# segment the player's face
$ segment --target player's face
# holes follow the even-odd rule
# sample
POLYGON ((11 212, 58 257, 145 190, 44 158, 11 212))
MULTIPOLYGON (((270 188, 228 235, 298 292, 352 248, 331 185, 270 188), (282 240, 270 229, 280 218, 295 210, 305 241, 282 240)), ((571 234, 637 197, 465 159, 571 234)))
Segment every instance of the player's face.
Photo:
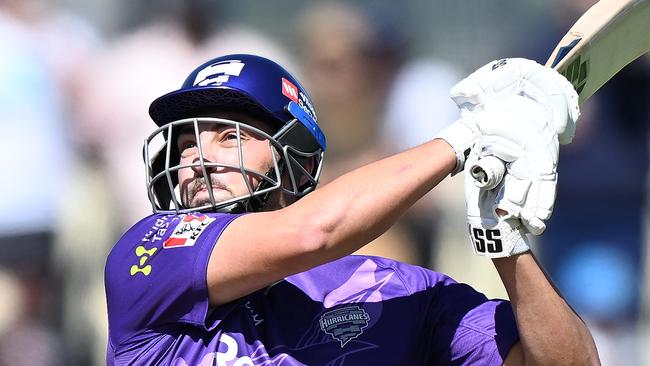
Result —
MULTIPOLYGON (((178 174, 182 202, 187 207, 199 207, 211 203, 208 190, 211 189, 216 203, 250 194, 246 181, 255 189, 262 179, 253 174, 242 174, 240 167, 239 148, 236 126, 232 125, 209 123, 199 123, 199 136, 205 163, 216 163, 226 165, 217 167, 205 167, 211 182, 206 182, 201 166, 179 169, 178 174)), ((241 146, 243 161, 243 168, 264 176, 273 166, 273 158, 268 139, 254 132, 241 128, 240 133, 241 146)), ((180 165, 196 163, 200 161, 194 126, 188 126, 180 131, 177 141, 177 146, 181 154, 180 165)), ((263 122, 241 113, 230 112, 212 114, 212 117, 221 118, 244 123, 267 132, 268 126, 263 122)))

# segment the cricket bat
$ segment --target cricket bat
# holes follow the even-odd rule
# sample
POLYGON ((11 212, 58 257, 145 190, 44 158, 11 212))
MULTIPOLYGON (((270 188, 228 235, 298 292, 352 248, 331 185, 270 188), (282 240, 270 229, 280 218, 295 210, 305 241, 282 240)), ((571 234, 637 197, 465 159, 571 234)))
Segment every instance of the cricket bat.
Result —
MULTIPOLYGON (((553 51, 545 66, 553 68, 566 77, 572 84, 578 94, 580 104, 587 100, 603 85, 627 65, 650 50, 650 0, 600 0, 585 12, 569 30, 553 51)), ((483 188, 490 189, 499 184, 505 172, 505 164, 496 158, 486 157, 470 168, 477 185, 483 188)))

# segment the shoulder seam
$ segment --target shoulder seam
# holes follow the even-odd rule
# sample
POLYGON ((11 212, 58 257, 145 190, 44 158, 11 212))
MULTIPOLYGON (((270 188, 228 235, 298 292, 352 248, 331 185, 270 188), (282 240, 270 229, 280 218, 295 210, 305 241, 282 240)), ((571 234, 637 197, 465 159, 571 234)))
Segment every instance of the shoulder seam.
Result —
POLYGON ((407 291, 409 295, 413 295, 413 291, 412 290, 408 284, 404 279, 402 275, 402 272, 396 267, 394 262, 391 262, 390 265, 385 265, 385 263, 378 262, 374 262, 379 266, 377 267, 386 268, 390 268, 397 276, 400 282, 407 291))

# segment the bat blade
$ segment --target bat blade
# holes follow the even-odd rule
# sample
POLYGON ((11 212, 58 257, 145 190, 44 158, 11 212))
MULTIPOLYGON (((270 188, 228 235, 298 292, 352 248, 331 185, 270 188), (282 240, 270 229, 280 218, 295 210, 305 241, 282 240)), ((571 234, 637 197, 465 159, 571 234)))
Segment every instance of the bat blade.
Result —
POLYGON ((572 83, 578 94, 580 104, 590 97, 603 85, 629 63, 635 60, 650 50, 650 1, 644 0, 601 0, 584 13, 561 40, 547 61, 546 66, 554 68, 568 79, 572 83))
MULTIPOLYGON (((584 13, 561 40, 547 61, 546 66, 554 68, 571 82, 578 94, 580 104, 586 101, 601 87, 624 67, 650 50, 650 0, 600 0, 584 13)), ((495 164, 486 164, 481 159, 470 169, 477 185, 484 189, 492 189, 499 184, 505 172, 504 168, 495 169, 495 164), (483 177, 493 177, 489 181, 483 177)))

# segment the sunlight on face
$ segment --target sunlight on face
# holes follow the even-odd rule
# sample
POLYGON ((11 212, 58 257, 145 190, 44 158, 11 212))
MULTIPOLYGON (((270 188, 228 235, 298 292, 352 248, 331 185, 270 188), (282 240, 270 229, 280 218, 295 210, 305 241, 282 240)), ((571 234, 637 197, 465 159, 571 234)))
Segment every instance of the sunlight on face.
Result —
MULTIPOLYGON (((181 199, 185 207, 198 207, 211 204, 208 188, 211 189, 216 203, 250 194, 246 179, 254 191, 261 181, 259 177, 253 174, 242 174, 240 168, 237 128, 233 125, 199 122, 199 137, 205 163, 218 163, 222 166, 205 167, 210 179, 209 183, 205 181, 203 171, 200 166, 184 168, 178 171, 181 199)), ((267 174, 273 167, 273 159, 268 139, 252 131, 241 127, 240 135, 244 169, 263 175, 267 174)), ((176 145, 181 153, 180 165, 185 165, 200 162, 199 153, 194 127, 190 124, 181 130, 176 145)), ((266 123, 241 113, 229 112, 222 112, 210 116, 245 123, 262 130, 268 130, 266 123)))

